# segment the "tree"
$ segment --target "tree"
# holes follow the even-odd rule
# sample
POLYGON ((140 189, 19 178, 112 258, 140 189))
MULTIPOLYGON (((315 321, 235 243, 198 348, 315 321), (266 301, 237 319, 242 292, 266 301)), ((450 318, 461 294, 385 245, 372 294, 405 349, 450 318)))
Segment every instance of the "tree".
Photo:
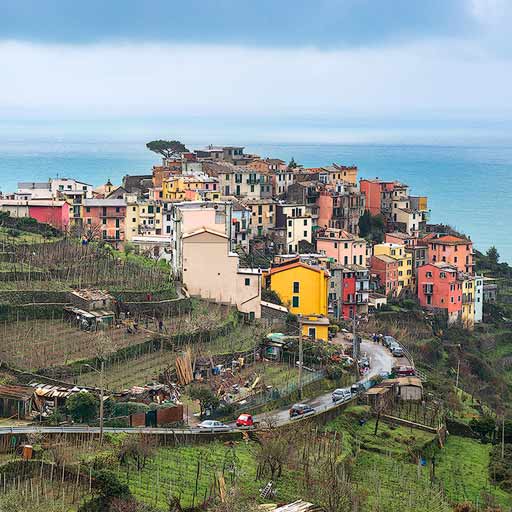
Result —
POLYGON ((170 158, 175 157, 184 152, 189 152, 185 145, 180 142, 175 140, 171 141, 163 140, 155 140, 147 143, 146 146, 149 150, 161 155, 165 158, 170 158))
POLYGON ((80 423, 87 423, 97 418, 99 402, 98 398, 92 393, 85 391, 81 391, 70 396, 66 402, 66 407, 73 420, 74 421, 80 423))
POLYGON ((290 169, 294 169, 298 167, 298 166, 296 162, 293 157, 292 157, 288 165, 289 170, 290 169))
POLYGON ((358 223, 360 236, 364 237, 379 243, 383 241, 385 230, 385 222, 383 216, 379 214, 374 216, 367 210, 366 210, 360 218, 358 223))
POLYGON ((194 400, 199 401, 200 409, 200 415, 202 419, 205 415, 206 411, 209 410, 213 412, 219 405, 219 399, 213 392, 209 387, 203 386, 192 386, 190 393, 190 397, 194 400))
POLYGON ((152 458, 155 452, 156 445, 153 439, 147 435, 141 434, 137 436, 130 435, 124 439, 119 451, 118 457, 120 464, 129 467, 133 462, 135 465, 138 472, 144 469, 148 460, 152 458))
POLYGON ((494 245, 487 250, 486 254, 490 262, 496 265, 498 264, 500 255, 499 254, 497 249, 494 245))

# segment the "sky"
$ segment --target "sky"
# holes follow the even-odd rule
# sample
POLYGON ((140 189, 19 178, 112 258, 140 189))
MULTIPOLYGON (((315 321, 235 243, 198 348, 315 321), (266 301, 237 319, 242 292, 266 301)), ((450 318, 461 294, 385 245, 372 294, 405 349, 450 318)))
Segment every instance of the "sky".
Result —
POLYGON ((512 21, 511 0, 232 0, 120 0, 76 2, 67 0, 0 0, 0 134, 22 132, 25 123, 82 121, 139 123, 150 122, 157 124, 171 118, 191 131, 200 124, 213 131, 223 130, 279 137, 279 126, 286 126, 288 135, 305 139, 314 135, 334 140, 357 125, 370 133, 440 133, 508 135, 512 126, 512 38, 507 34, 512 21))

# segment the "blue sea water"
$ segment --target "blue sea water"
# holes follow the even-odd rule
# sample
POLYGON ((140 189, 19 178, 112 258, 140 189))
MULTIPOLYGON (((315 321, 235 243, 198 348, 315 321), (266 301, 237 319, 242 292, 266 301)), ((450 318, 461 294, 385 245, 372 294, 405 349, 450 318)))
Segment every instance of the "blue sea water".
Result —
MULTIPOLYGON (((246 141, 246 151, 287 160, 293 159, 307 166, 319 166, 333 163, 354 164, 359 167, 361 177, 375 177, 400 180, 410 185, 413 194, 428 196, 432 222, 448 223, 471 237, 478 249, 484 250, 495 244, 503 260, 512 262, 512 145, 452 145, 332 144, 252 144, 246 141)), ((0 141, 0 188, 3 192, 14 191, 17 181, 38 181, 57 176, 78 178, 95 185, 103 184, 109 178, 118 184, 123 175, 149 173, 152 165, 159 162, 158 157, 147 150, 143 140, 110 140, 64 139, 56 138, 0 141)), ((190 147, 198 147, 209 141, 200 141, 190 147)))

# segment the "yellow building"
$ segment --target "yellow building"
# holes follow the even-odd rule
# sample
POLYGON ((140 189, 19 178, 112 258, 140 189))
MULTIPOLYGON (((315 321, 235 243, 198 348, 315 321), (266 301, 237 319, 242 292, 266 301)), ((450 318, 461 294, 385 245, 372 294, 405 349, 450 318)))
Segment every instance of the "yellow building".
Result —
POLYGON ((220 196, 218 189, 218 181, 214 178, 207 176, 172 176, 162 181, 162 199, 172 201, 189 201, 212 200, 218 200, 220 196))
POLYGON ((267 287, 276 292, 292 314, 301 315, 303 327, 303 334, 316 339, 328 340, 328 331, 329 321, 327 317, 328 303, 328 293, 329 273, 322 269, 313 267, 297 261, 292 263, 271 269, 266 276, 267 287))
POLYGON ((125 240, 130 241, 134 237, 144 235, 161 235, 163 222, 162 215, 162 206, 155 201, 149 200, 141 200, 127 196, 127 202, 125 224, 125 240))
POLYGON ((475 278, 470 275, 464 275, 462 286, 462 313, 461 320, 464 328, 471 330, 474 328, 475 318, 475 278))
POLYGON ((401 292, 404 287, 411 287, 413 284, 413 273, 412 254, 408 251, 406 251, 406 246, 402 244, 386 243, 378 244, 373 247, 373 253, 375 256, 386 255, 398 261, 398 286, 396 290, 397 295, 401 292))

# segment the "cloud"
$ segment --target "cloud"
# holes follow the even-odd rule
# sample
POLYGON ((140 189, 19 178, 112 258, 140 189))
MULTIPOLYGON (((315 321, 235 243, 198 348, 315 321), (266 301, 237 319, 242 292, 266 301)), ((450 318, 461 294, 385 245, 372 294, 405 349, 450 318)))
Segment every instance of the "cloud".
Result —
POLYGON ((166 42, 190 44, 215 44, 241 46, 279 47, 314 46, 320 48, 336 48, 383 45, 405 40, 421 40, 426 38, 468 35, 478 30, 474 13, 468 0, 434 0, 422 1, 400 0, 191 0, 184 1, 154 0, 148 2, 137 0, 90 0, 86 1, 50 0, 1 0, 0 5, 0 32, 2 38, 45 43, 88 43, 112 41, 151 42, 166 42))
POLYGON ((262 117, 296 116, 313 119, 345 116, 411 118, 449 118, 479 116, 512 118, 503 106, 512 104, 512 71, 501 58, 482 54, 479 48, 454 42, 439 41, 435 43, 418 43, 379 49, 370 48, 323 51, 316 49, 250 49, 230 46, 153 44, 46 45, 11 42, 0 43, 0 67, 3 77, 0 83, 0 112, 3 117, 94 119, 121 117, 215 116, 262 117))

